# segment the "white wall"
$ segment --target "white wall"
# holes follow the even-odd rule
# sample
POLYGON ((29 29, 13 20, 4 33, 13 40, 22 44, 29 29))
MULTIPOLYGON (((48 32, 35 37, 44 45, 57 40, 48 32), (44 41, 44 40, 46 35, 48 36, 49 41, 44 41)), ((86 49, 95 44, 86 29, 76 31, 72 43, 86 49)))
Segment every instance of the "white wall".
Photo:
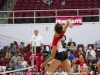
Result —
MULTIPOLYGON (((34 29, 37 28, 39 29, 39 34, 43 36, 44 42, 45 44, 49 44, 49 40, 50 40, 54 33, 53 31, 54 27, 55 24, 53 23, 47 23, 43 24, 44 23, 40 24, 18 24, 20 25, 16 24, 12 25, 11 24, 5 25, 0 25, 0 34, 2 34, 13 37, 25 40, 28 40, 26 41, 30 40, 31 34, 32 36, 31 31, 33 32, 34 29), (50 29, 47 31, 46 28, 50 29)), ((73 42, 74 41, 78 44, 84 44, 86 45, 90 43, 94 43, 96 41, 100 39, 100 23, 83 23, 83 25, 81 26, 74 26, 74 28, 70 29, 72 28, 68 28, 67 32, 66 33, 67 40, 66 41, 68 42, 70 37, 71 37, 73 38, 73 42)))

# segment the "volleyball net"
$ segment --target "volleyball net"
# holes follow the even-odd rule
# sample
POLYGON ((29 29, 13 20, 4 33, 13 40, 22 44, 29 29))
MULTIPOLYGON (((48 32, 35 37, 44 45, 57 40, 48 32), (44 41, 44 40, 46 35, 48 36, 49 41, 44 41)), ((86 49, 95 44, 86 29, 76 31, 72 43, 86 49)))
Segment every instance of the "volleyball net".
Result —
MULTIPOLYGON (((8 53, 8 48, 11 46, 9 45, 15 41, 16 41, 19 46, 21 42, 24 42, 25 46, 26 47, 29 43, 30 45, 29 41, 24 40, 20 39, 5 35, 1 34, 0 35, 0 60, 1 58, 0 63, 0 75, 6 75, 10 74, 17 75, 26 75, 26 73, 30 71, 32 75, 35 75, 33 74, 37 75, 38 73, 38 57, 35 53, 34 51, 34 54, 32 49, 32 53, 31 56, 27 55, 28 56, 29 56, 27 63, 27 65, 29 61, 31 65, 27 66, 28 67, 19 68, 16 69, 17 66, 18 68, 18 64, 15 66, 14 65, 15 70, 8 71, 9 69, 9 67, 7 71, 7 66, 8 68, 7 64, 8 66, 11 60, 11 57, 9 61, 8 59, 10 58, 6 59, 8 58, 5 58, 7 51, 8 53), (3 63, 2 58, 4 58, 4 62, 3 63), (6 64, 5 66, 5 62, 7 62, 6 64), (1 64, 2 63, 4 64, 1 64)), ((20 57, 24 55, 25 54, 21 55, 20 56, 20 57)), ((18 62, 19 61, 16 62, 17 64, 18 62)), ((34 48, 36 49, 35 46, 34 48)))

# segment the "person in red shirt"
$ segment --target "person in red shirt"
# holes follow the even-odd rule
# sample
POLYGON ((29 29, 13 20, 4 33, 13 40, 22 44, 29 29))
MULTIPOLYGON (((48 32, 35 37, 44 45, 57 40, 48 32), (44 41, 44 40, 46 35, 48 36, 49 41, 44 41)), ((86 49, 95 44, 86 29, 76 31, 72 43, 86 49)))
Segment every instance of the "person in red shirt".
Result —
POLYGON ((27 56, 25 52, 24 54, 24 60, 27 61, 30 59, 29 56, 28 54, 27 56))
POLYGON ((79 47, 79 48, 75 54, 76 58, 79 54, 79 53, 83 55, 85 55, 85 53, 82 47, 79 47))
POLYGON ((27 52, 27 55, 30 56, 32 55, 32 50, 31 50, 27 52))
POLYGON ((71 73, 71 67, 69 62, 68 57, 66 53, 66 52, 63 51, 62 47, 61 40, 63 36, 61 35, 64 35, 65 32, 68 27, 72 28, 73 26, 72 22, 70 21, 72 20, 68 20, 64 26, 64 27, 60 24, 59 23, 55 25, 54 30, 55 33, 53 39, 52 38, 51 48, 52 52, 51 50, 51 55, 49 59, 48 59, 43 63, 42 63, 40 67, 43 68, 47 63, 51 61, 51 63, 49 67, 48 68, 48 73, 47 71, 48 75, 50 72, 50 75, 54 75, 54 73, 57 69, 60 63, 61 64, 62 64, 64 69, 67 73, 71 73))
POLYGON ((0 62, 0 66, 6 66, 7 65, 7 61, 3 59, 5 58, 2 57, 0 62))
POLYGON ((79 59, 75 61, 75 64, 79 65, 79 71, 82 72, 85 65, 87 65, 87 63, 85 59, 85 56, 81 54, 79 57, 79 59))

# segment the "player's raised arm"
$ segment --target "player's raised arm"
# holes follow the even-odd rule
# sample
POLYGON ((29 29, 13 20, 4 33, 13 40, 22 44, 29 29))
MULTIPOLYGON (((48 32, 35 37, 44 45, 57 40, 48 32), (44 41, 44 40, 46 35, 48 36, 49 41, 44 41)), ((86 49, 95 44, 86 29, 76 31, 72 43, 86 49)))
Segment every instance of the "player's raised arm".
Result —
POLYGON ((70 19, 68 19, 63 28, 64 32, 65 30, 65 33, 69 25, 70 29, 71 27, 72 29, 73 25, 70 19))

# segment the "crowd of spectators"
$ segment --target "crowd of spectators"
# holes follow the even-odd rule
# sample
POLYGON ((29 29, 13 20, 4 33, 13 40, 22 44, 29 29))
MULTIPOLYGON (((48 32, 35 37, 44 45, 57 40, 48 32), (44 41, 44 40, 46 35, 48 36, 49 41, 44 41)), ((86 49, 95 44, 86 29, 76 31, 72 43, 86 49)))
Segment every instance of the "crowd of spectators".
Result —
MULTIPOLYGON (((85 49, 86 48, 79 46, 81 47, 77 47, 76 43, 72 41, 72 38, 70 38, 68 43, 67 43, 63 41, 62 43, 63 47, 68 55, 68 57, 70 61, 73 73, 77 73, 80 72, 81 66, 85 66, 84 65, 79 63, 82 62, 86 63, 88 67, 85 68, 88 68, 88 72, 92 74, 93 75, 98 75, 97 61, 100 60, 100 58, 98 57, 96 57, 96 55, 95 48, 91 46, 87 47, 85 52, 84 48, 85 49)), ((29 43, 26 47, 24 44, 24 42, 21 42, 19 46, 15 40, 14 42, 9 45, 11 46, 8 46, 6 50, 5 57, 2 57, 0 61, 0 72, 9 71, 21 69, 29 67, 33 66, 32 65, 32 49, 30 49, 30 45, 29 43)), ((36 54, 38 57, 38 64, 35 60, 34 63, 38 68, 38 72, 40 72, 40 74, 45 73, 47 70, 50 64, 50 63, 47 64, 43 72, 41 73, 42 70, 40 70, 40 66, 45 60, 49 58, 51 54, 50 55, 50 50, 49 45, 44 45, 44 49, 43 47, 44 50, 40 53, 38 54, 37 52, 36 54)), ((55 71, 55 75, 67 75, 67 74, 64 70, 62 65, 59 65, 59 66, 56 72, 55 71)), ((22 74, 26 75, 24 74, 28 75, 32 75, 31 73, 34 71, 36 71, 36 69, 27 69, 29 70, 25 71, 27 73, 23 74, 25 73, 21 71, 20 72, 16 72, 15 75, 24 75, 22 74)), ((12 72, 7 74, 5 75, 14 75, 14 73, 12 72)))
POLYGON ((66 1, 64 0, 46 0, 46 2, 45 0, 46 4, 50 6, 51 5, 55 6, 59 6, 66 5, 66 1))

